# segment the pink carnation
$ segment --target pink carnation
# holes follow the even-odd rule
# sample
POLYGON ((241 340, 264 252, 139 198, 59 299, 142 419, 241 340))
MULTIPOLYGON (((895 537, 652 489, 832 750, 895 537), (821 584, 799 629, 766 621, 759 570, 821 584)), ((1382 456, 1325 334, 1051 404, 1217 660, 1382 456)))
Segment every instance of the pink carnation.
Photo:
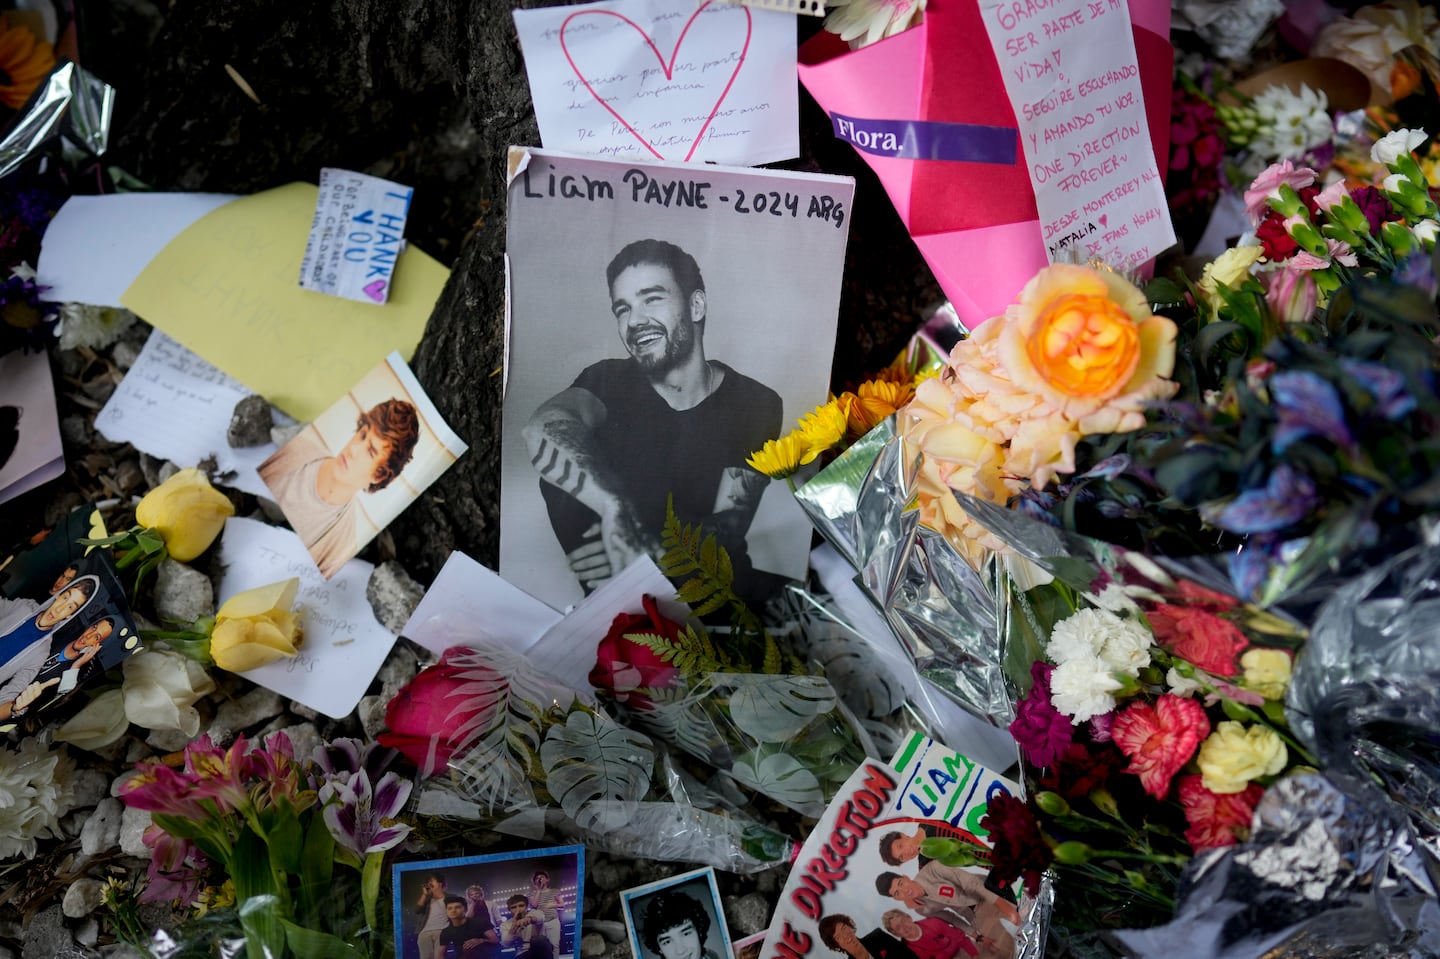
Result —
POLYGON ((1254 809, 1264 792, 1263 788, 1253 782, 1241 792, 1230 794, 1217 794, 1206 788, 1201 775, 1188 775, 1180 778, 1178 785, 1178 796, 1190 825, 1184 835, 1197 853, 1205 849, 1232 845, 1248 837, 1254 809))
POLYGON ((1131 761, 1127 771, 1138 776, 1145 791, 1156 798, 1164 798, 1169 791, 1172 779, 1194 754, 1200 743, 1210 733, 1210 724, 1200 703, 1169 694, 1160 696, 1153 707, 1145 702, 1133 702, 1116 716, 1111 730, 1114 743, 1131 761))
POLYGON ((1246 212, 1253 226, 1258 226, 1269 209, 1267 201, 1278 194, 1279 186, 1287 184, 1298 191, 1315 183, 1316 171, 1306 167, 1295 168, 1290 160, 1286 159, 1269 167, 1258 176, 1244 194, 1246 212))

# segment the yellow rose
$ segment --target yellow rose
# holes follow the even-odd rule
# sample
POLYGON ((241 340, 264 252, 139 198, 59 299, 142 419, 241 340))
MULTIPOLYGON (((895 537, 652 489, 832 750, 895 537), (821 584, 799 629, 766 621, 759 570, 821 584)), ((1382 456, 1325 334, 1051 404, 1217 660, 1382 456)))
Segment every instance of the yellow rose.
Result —
POLYGON ((1039 394, 1056 410, 1079 422, 1113 405, 1134 412, 1145 400, 1173 394, 1176 385, 1165 380, 1173 370, 1177 327, 1168 319, 1152 315, 1143 293, 1114 272, 1067 264, 1055 264, 1040 271, 1023 289, 1018 303, 1008 308, 999 341, 999 357, 1012 383, 1019 389, 1039 394))
POLYGON ((1236 721, 1222 721, 1200 747, 1197 759, 1204 787, 1218 794, 1232 794, 1242 792, 1252 779, 1278 774, 1285 766, 1289 752, 1277 733, 1267 726, 1257 724, 1247 727, 1236 721))
POLYGON ((178 472, 143 497, 136 510, 136 522, 156 531, 164 541, 171 557, 182 563, 194 559, 208 548, 224 526, 225 520, 235 512, 230 500, 211 485, 205 475, 197 469, 185 469, 178 472))
POLYGON ((1244 671, 1244 686, 1268 700, 1279 700, 1284 697, 1292 673, 1292 658, 1284 650, 1255 647, 1248 650, 1240 657, 1240 664, 1244 671))
POLYGON ((1218 294, 1218 288, 1221 284, 1233 290, 1249 273, 1251 269, 1265 254, 1262 246, 1241 246, 1228 249, 1204 268, 1201 280, 1198 285, 1210 307, 1210 319, 1214 321, 1223 302, 1218 294))
POLYGON ((272 662, 282 657, 293 657, 302 636, 297 615, 291 610, 300 584, 297 577, 285 581, 253 589, 237 594, 226 601, 216 613, 216 623, 211 636, 210 653, 216 665, 231 672, 244 672, 272 662))

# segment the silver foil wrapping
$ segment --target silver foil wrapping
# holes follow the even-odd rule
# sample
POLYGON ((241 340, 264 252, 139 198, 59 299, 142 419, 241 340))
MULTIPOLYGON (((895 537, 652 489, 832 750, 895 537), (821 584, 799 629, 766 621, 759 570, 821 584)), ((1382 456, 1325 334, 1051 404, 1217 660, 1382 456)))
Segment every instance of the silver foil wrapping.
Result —
POLYGON ((107 150, 115 96, 115 90, 72 62, 61 62, 49 75, 0 139, 0 178, 12 173, 54 138, 59 136, 67 161, 103 155, 107 150))

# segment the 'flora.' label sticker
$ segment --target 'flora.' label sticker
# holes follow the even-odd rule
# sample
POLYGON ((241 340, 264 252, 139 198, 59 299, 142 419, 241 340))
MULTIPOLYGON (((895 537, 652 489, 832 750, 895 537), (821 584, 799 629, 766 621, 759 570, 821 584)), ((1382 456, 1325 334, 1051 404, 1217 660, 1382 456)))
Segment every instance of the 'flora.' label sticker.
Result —
POLYGON ((317 206, 301 268, 300 281, 301 288, 364 302, 383 304, 388 299, 397 260, 404 247, 404 228, 414 189, 384 179, 337 168, 323 168, 320 175, 317 206))

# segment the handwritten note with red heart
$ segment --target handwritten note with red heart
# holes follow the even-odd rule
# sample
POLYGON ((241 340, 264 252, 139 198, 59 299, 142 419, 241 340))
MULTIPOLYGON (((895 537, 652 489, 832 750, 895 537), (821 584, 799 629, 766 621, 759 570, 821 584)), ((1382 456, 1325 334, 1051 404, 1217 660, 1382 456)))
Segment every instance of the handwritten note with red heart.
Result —
POLYGON ((573 6, 514 11, 544 147, 601 156, 752 165, 795 157, 798 152, 794 16, 711 1, 696 7, 694 0, 617 0, 573 6))

